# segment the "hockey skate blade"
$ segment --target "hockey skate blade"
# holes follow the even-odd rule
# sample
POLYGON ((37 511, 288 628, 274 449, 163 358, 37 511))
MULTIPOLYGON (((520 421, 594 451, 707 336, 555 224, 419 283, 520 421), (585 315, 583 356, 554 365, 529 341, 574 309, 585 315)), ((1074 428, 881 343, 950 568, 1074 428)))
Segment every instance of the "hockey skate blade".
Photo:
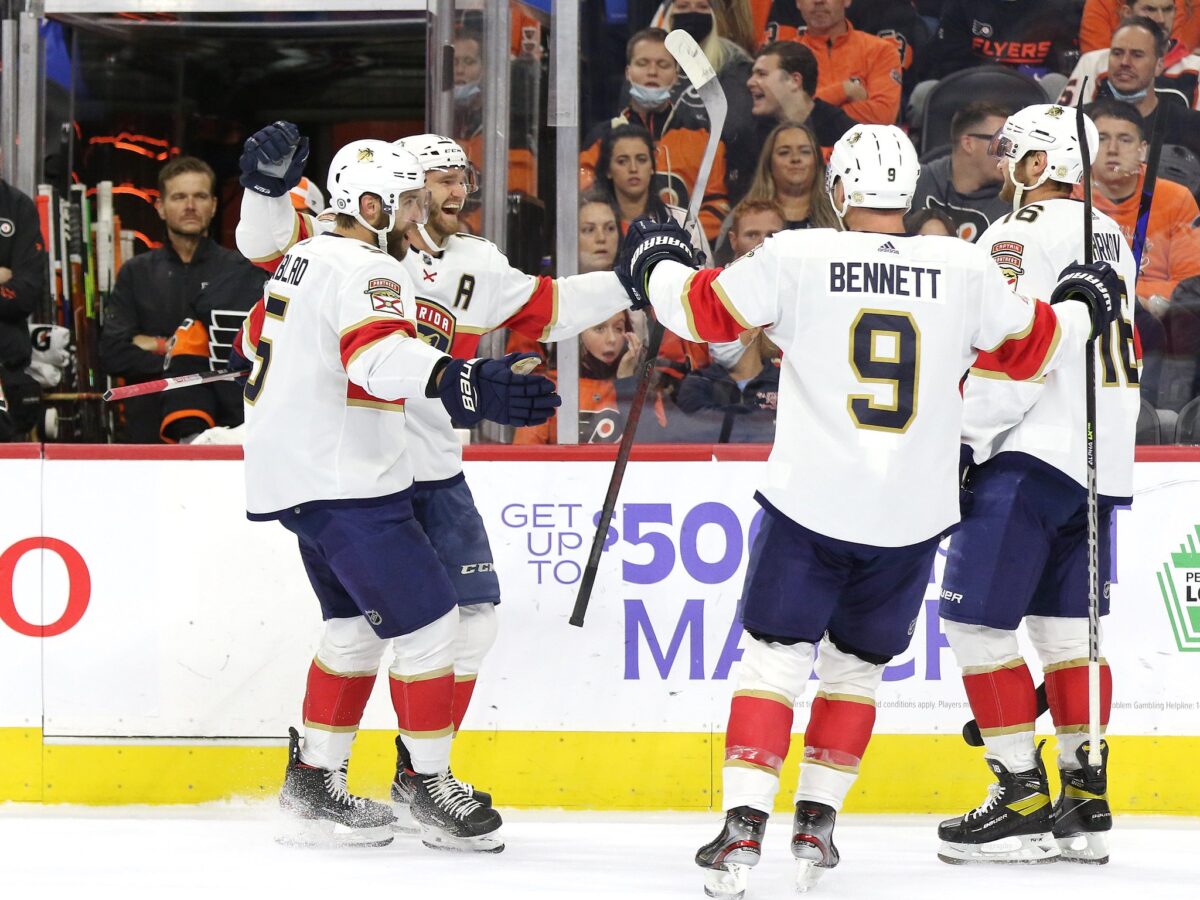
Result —
POLYGON ((940 860, 953 865, 974 864, 1004 864, 1033 865, 1057 862, 1060 857, 1060 849, 1050 833, 1041 833, 1029 835, 1012 836, 980 844, 971 844, 943 842, 937 856, 940 860))
POLYGON ((818 865, 815 859, 798 859, 794 884, 796 893, 806 893, 816 885, 829 868, 818 865))
POLYGON ((284 825, 275 837, 276 842, 283 846, 309 848, 382 847, 391 844, 393 840, 392 826, 388 825, 371 828, 349 828, 327 820, 298 820, 284 825))
POLYGON ((393 801, 391 805, 395 820, 391 825, 392 831, 398 834, 417 835, 421 833, 420 825, 414 819, 411 812, 411 806, 408 802, 402 803, 393 801))
POLYGON ((742 864, 726 862, 717 868, 704 869, 704 891, 707 896, 719 900, 742 900, 747 887, 750 867, 742 864))
POLYGON ((1057 838, 1056 839, 1060 852, 1060 858, 1065 862, 1082 864, 1099 865, 1107 864, 1109 860, 1109 852, 1107 835, 1103 833, 1091 832, 1086 832, 1057 838))
POLYGON ((430 849, 466 852, 499 853, 506 848, 499 830, 471 838, 461 838, 449 835, 433 826, 420 825, 421 842, 430 849))

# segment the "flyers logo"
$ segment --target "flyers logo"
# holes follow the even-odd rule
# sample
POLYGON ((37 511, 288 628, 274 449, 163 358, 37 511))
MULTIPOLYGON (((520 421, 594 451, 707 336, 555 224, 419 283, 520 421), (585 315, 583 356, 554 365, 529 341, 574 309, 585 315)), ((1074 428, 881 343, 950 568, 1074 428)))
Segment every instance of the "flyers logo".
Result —
POLYGON ((369 281, 365 293, 370 297, 373 311, 386 313, 403 318, 407 318, 404 307, 401 286, 396 282, 386 278, 374 278, 369 281))

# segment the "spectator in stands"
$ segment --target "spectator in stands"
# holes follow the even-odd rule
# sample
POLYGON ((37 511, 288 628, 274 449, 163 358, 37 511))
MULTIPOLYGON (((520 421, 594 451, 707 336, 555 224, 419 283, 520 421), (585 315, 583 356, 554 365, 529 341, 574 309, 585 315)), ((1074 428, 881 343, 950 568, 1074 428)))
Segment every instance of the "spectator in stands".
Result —
POLYGON ((0 441, 12 441, 29 432, 36 423, 38 406, 22 402, 39 396, 38 384, 26 371, 32 356, 29 322, 31 316, 39 307, 46 292, 47 262, 36 205, 32 199, 8 183, 0 179, 0 441))
MULTIPOLYGON (((1134 313, 1144 357, 1142 388, 1145 396, 1153 402, 1158 388, 1158 365, 1168 342, 1167 329, 1161 321, 1169 315, 1172 297, 1180 281, 1200 275, 1200 241, 1193 224, 1200 215, 1195 199, 1184 187, 1159 177, 1155 188, 1137 286, 1138 303, 1134 313)), ((1095 103, 1088 111, 1099 131, 1100 143, 1093 174, 1095 208, 1114 218, 1132 245, 1144 177, 1147 146, 1142 121, 1136 110, 1128 104, 1108 100, 1095 103)))
POLYGON ((1079 8, 1075 0, 944 0, 937 35, 927 48, 922 77, 938 79, 958 70, 986 63, 1003 64, 1037 77, 1053 72, 1068 73, 1076 61, 1077 34, 1080 19, 1079 8))
POLYGON ((1114 99, 1132 104, 1142 116, 1145 135, 1153 134, 1156 116, 1166 115, 1163 133, 1163 143, 1181 145, 1200 155, 1200 112, 1188 108, 1172 90, 1161 94, 1154 88, 1155 79, 1163 70, 1163 60, 1167 47, 1166 35, 1155 22, 1143 17, 1131 17, 1114 33, 1109 54, 1109 76, 1099 93, 1098 97, 1114 99))
MULTIPOLYGON (((723 443, 729 442, 736 428, 736 439, 740 441, 768 442, 773 438, 778 395, 780 356, 779 350, 763 333, 762 327, 745 330, 735 341, 709 345, 713 363, 684 376, 674 403, 690 420, 686 426, 689 431, 697 431, 706 423, 715 434, 704 435, 708 440, 723 443)), ((672 432, 679 433, 684 429, 672 416, 672 432)))
POLYGON ((1142 0, 1135 4, 1125 0, 1087 0, 1082 13, 1079 31, 1080 51, 1086 53, 1108 48, 1111 44, 1111 37, 1128 13, 1128 7, 1135 5, 1141 8, 1135 14, 1145 15, 1156 20, 1171 36, 1190 52, 1200 47, 1200 17, 1197 13, 1195 0, 1142 0), (1169 23, 1166 19, 1164 10, 1169 8, 1174 15, 1169 23))
POLYGON ((703 233, 695 228, 694 223, 686 222, 686 210, 664 202, 652 189, 655 164, 654 143, 649 133, 639 125, 619 125, 606 133, 601 140, 597 158, 595 186, 609 201, 617 218, 622 236, 632 221, 643 216, 649 216, 663 222, 668 214, 689 229, 697 249, 711 259, 711 251, 703 233))
MULTIPOLYGON (((579 443, 614 443, 620 440, 630 405, 637 386, 638 360, 641 344, 628 312, 620 312, 604 322, 582 331, 579 338, 579 443)), ((517 429, 513 443, 519 445, 556 443, 557 423, 553 418, 542 425, 517 429)), ((657 391, 647 399, 640 424, 649 434, 656 421, 660 430, 666 423, 663 401, 657 391)))
MULTIPOLYGON (((122 266, 105 310, 106 317, 100 341, 100 363, 106 373, 133 383, 162 377, 168 342, 204 287, 237 267, 254 267, 236 252, 221 247, 205 236, 217 207, 214 191, 214 173, 207 163, 193 157, 179 157, 167 163, 159 172, 156 208, 166 228, 167 242, 161 247, 127 260, 122 266)), ((158 443, 162 415, 162 397, 150 396, 125 402, 125 427, 118 439, 136 443, 158 443)))
POLYGON ((737 205, 732 214, 732 221, 728 236, 728 241, 733 259, 738 258, 754 249, 768 237, 786 228, 786 221, 783 209, 773 200, 755 200, 748 198, 737 205))
MULTIPOLYGON (((673 0, 665 10, 664 27, 668 31, 677 28, 687 32, 698 42, 712 67, 728 101, 728 111, 722 135, 726 156, 726 182, 733 202, 743 194, 755 161, 755 131, 746 84, 751 68, 751 59, 748 53, 723 32, 723 25, 732 25, 733 17, 728 8, 735 4, 725 3, 721 15, 716 15, 709 0, 673 0)), ((707 123, 707 117, 697 94, 684 77, 680 102, 689 106, 707 123)))
POLYGON ((992 136, 1001 129, 1010 111, 996 104, 980 101, 964 106, 954 114, 951 123, 952 146, 949 154, 922 164, 912 206, 913 210, 936 209, 946 213, 955 224, 957 236, 973 243, 992 222, 1012 211, 1009 203, 1000 199, 999 193, 1003 183, 1003 175, 988 152, 992 136))
MULTIPOLYGON (((1200 109, 1200 56, 1193 53, 1175 37, 1170 37, 1163 61, 1163 70, 1155 79, 1156 92, 1177 91, 1191 109, 1200 109)), ((1085 53, 1080 59, 1058 101, 1065 105, 1074 105, 1078 102, 1078 92, 1082 85, 1084 90, 1082 102, 1086 104, 1096 99, 1098 92, 1102 95, 1115 96, 1111 89, 1105 89, 1109 78, 1110 50, 1106 47, 1085 53)), ((1122 22, 1126 24, 1138 15, 1153 22, 1170 35, 1176 16, 1176 12, 1173 0, 1129 0, 1121 4, 1122 22)), ((1122 50, 1120 64, 1114 63, 1114 67, 1127 66, 1131 63, 1127 50, 1122 50)))
MULTIPOLYGON (((650 133, 656 148, 655 173, 651 188, 667 203, 686 208, 697 177, 710 132, 703 107, 685 102, 676 89, 678 78, 676 63, 664 44, 666 32, 660 29, 645 29, 636 33, 627 43, 625 72, 630 92, 630 105, 616 117, 604 123, 594 131, 580 157, 585 184, 592 179, 602 137, 614 128, 628 124, 640 125, 650 133)), ((725 179, 726 164, 724 144, 719 144, 699 217, 707 237, 715 238, 729 209, 725 179)))
POLYGON ((578 215, 579 240, 578 247, 578 271, 582 273, 612 270, 621 237, 618 222, 610 204, 603 196, 595 193, 585 193, 581 199, 578 215))
POLYGON ((787 122, 809 125, 816 135, 826 161, 837 140, 857 123, 844 112, 815 97, 818 80, 818 68, 816 58, 808 47, 795 42, 781 41, 766 46, 756 59, 747 85, 749 89, 758 137, 754 159, 759 159, 768 134, 778 123, 787 122))
POLYGON ((902 84, 900 51, 896 42, 855 29, 847 19, 846 10, 851 0, 794 0, 806 26, 795 34, 794 40, 810 49, 818 63, 818 82, 815 97, 843 110, 847 115, 859 122, 882 124, 895 124, 899 113, 902 84))
POLYGON ((825 190, 825 166, 815 134, 810 126, 782 122, 768 134, 746 199, 760 202, 771 201, 779 205, 785 214, 785 228, 790 229, 813 227, 834 228, 840 227, 825 190))
MULTIPOLYGON (((907 88, 908 74, 914 71, 914 61, 923 57, 923 49, 931 37, 930 29, 921 17, 911 0, 855 0, 846 11, 846 17, 853 26, 860 31, 893 41, 897 46, 905 76, 907 88)), ((795 40, 805 27, 805 19, 796 0, 773 0, 762 34, 764 44, 777 40, 795 40)))
POLYGON ((933 208, 915 209, 906 215, 904 221, 906 232, 910 234, 958 237, 956 222, 942 209, 933 208))

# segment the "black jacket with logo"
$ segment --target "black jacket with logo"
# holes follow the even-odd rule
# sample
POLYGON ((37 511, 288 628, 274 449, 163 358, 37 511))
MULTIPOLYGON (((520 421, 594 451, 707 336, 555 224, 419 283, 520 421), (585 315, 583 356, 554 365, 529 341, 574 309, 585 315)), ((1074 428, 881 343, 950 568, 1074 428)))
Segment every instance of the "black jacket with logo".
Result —
POLYGON ((36 205, 29 197, 7 183, 0 181, 0 267, 12 270, 12 278, 0 287, 0 365, 12 370, 23 370, 32 357, 28 321, 45 297, 47 277, 47 262, 36 205))
POLYGON ((1052 71, 1069 74, 1078 60, 1078 36, 1083 4, 1082 0, 945 0, 936 37, 925 49, 922 78, 940 78, 958 70, 984 64, 1000 64, 1041 74, 1052 71))

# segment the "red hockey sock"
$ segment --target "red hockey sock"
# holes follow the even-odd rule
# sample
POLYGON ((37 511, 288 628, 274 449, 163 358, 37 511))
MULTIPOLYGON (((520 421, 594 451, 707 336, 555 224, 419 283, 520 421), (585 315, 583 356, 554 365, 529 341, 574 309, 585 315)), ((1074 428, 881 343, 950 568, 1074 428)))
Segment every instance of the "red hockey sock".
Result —
POLYGON ((315 658, 310 666, 303 708, 304 724, 329 731, 352 731, 356 729, 361 719, 375 680, 375 674, 342 675, 325 669, 315 658))
POLYGON ((726 734, 725 759, 727 763, 734 761, 778 774, 789 749, 794 709, 782 699, 774 699, 758 695, 734 693, 726 734))
MULTIPOLYGON (((1089 721, 1088 698, 1088 660, 1076 659, 1048 666, 1045 670, 1045 681, 1048 701, 1057 734, 1087 731, 1089 721)), ((1100 716, 1102 729, 1107 726, 1111 712, 1112 686, 1111 670, 1103 658, 1100 663, 1100 716)))
POLYGON ((469 675, 455 675, 453 691, 453 726, 456 733, 460 730, 474 691, 477 679, 475 674, 469 675))
POLYGON ((450 670, 418 676, 398 676, 393 673, 389 679, 392 698, 400 733, 415 738, 436 738, 450 735, 453 731, 454 676, 450 670))
POLYGON ((874 702, 868 698, 841 694, 830 695, 819 691, 813 703, 805 736, 805 760, 856 772, 870 739, 876 714, 874 702))
POLYGON ((963 680, 969 702, 982 735, 986 737, 1023 731, 1034 732, 1037 710, 1036 694, 1031 675, 1024 660, 1015 659, 995 667, 975 666, 964 669, 963 680))

